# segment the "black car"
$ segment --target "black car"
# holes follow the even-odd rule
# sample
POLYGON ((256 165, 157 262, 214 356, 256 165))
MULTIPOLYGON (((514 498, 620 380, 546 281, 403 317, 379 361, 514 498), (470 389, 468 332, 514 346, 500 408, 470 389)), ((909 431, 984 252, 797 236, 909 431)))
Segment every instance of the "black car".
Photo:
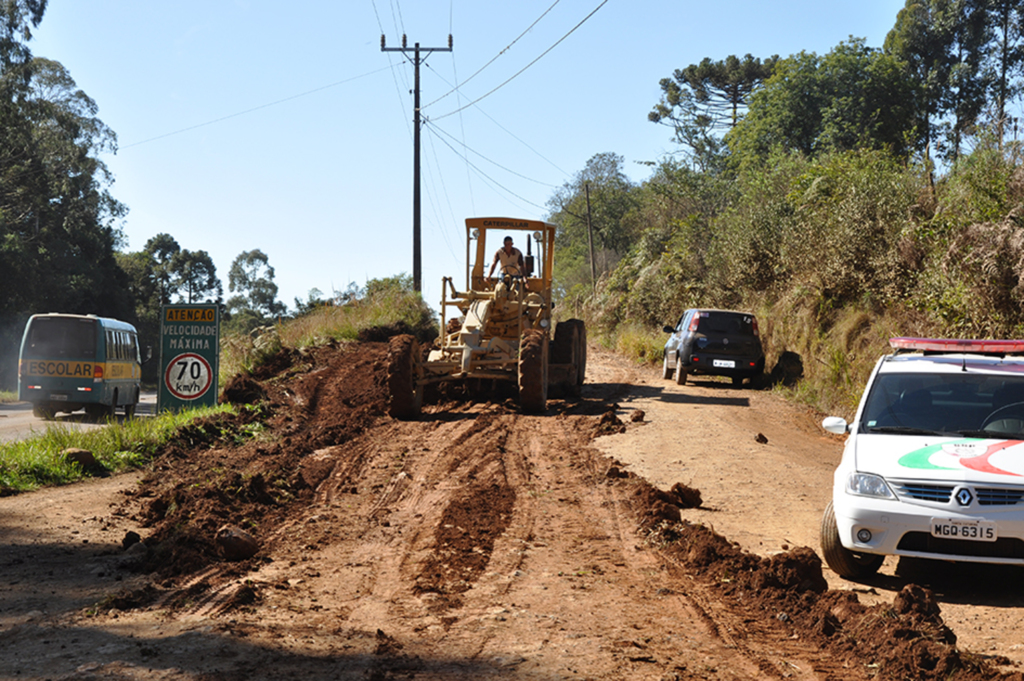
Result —
POLYGON ((734 386, 741 386, 744 378, 751 378, 763 372, 765 359, 758 332, 757 320, 753 314, 745 312, 710 309, 689 309, 682 316, 675 327, 665 326, 664 332, 671 334, 664 347, 663 379, 675 378, 676 383, 684 385, 689 374, 723 375, 731 378, 734 386))

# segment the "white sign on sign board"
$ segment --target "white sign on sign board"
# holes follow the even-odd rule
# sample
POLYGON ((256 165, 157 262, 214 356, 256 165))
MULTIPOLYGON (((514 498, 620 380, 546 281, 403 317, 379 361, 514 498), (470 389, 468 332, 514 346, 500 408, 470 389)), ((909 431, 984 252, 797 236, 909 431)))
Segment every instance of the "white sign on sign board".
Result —
POLYGON ((203 357, 194 353, 183 353, 173 358, 166 368, 164 379, 166 388, 173 396, 183 400, 191 400, 199 398, 207 392, 213 383, 213 371, 208 361, 203 357))

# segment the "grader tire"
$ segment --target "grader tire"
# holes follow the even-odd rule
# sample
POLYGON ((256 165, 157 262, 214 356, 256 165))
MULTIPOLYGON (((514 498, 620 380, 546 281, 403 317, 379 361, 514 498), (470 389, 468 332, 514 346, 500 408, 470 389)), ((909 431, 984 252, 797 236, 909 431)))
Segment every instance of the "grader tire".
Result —
POLYGON ((519 349, 518 377, 519 397, 522 410, 527 413, 542 413, 546 410, 547 390, 548 337, 544 331, 534 329, 530 329, 523 332, 519 349))
POLYGON ((420 414, 422 403, 422 387, 416 386, 416 364, 419 353, 419 344, 412 335, 404 334, 390 338, 389 345, 387 380, 390 398, 389 403, 389 414, 394 418, 401 420, 413 420, 420 414))
POLYGON ((562 393, 576 397, 580 395, 584 377, 586 361, 586 335, 584 322, 577 319, 571 319, 557 323, 553 342, 551 346, 551 362, 555 364, 570 364, 574 368, 568 380, 558 386, 562 393))
POLYGON ((579 345, 577 379, 578 386, 582 387, 585 378, 587 359, 587 339, 586 328, 584 322, 577 320, 579 323, 579 335, 578 339, 579 345))

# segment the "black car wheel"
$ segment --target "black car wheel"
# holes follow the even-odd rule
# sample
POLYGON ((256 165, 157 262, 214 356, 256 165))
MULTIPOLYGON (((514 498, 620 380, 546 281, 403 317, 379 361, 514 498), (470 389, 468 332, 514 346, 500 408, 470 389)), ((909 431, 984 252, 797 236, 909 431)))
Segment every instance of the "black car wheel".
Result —
POLYGON ((676 365, 674 375, 675 382, 679 385, 683 385, 687 382, 688 371, 683 365, 683 363, 681 359, 677 357, 676 365))

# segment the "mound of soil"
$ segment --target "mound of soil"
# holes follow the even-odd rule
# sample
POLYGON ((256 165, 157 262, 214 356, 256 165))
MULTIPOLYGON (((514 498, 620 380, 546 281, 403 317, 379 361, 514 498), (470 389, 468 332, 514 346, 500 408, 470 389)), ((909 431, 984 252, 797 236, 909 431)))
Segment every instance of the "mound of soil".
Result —
POLYGON ((215 539, 219 528, 235 524, 259 536, 269 534, 312 497, 313 488, 326 473, 316 470, 315 451, 351 440, 384 415, 387 403, 381 373, 387 345, 367 343, 315 351, 309 359, 309 369, 284 381, 272 380, 293 368, 290 364, 272 363, 262 368, 277 366, 277 372, 258 382, 253 376, 236 376, 225 389, 225 399, 237 404, 256 405, 232 415, 216 415, 183 428, 154 460, 153 470, 132 494, 140 519, 151 532, 143 541, 151 550, 144 569, 166 576, 185 575, 200 570, 222 558, 215 539))
POLYGON ((702 492, 681 483, 658 490, 589 447, 594 436, 644 426, 639 419, 623 424, 611 399, 550 400, 545 415, 525 415, 512 403, 457 404, 455 391, 441 391, 419 421, 397 422, 388 416, 386 340, 320 348, 305 354, 286 353, 254 375, 235 379, 225 390, 226 399, 246 407, 185 427, 156 458, 152 469, 122 506, 145 527, 143 571, 158 574, 160 586, 117 599, 117 609, 145 608, 157 600, 167 612, 185 611, 195 603, 217 602, 215 613, 233 613, 231 635, 275 637, 300 612, 310 646, 325 646, 299 658, 312 675, 336 673, 319 665, 340 641, 357 678, 512 678, 529 668, 529 658, 573 666, 533 668, 539 678, 716 678, 684 655, 689 643, 654 613, 666 607, 675 619, 702 611, 712 633, 699 645, 723 645, 722 650, 701 652, 717 664, 738 664, 726 676, 787 677, 783 653, 760 652, 751 644, 720 642, 726 628, 771 642, 767 647, 807 659, 821 679, 993 679, 1000 674, 977 657, 959 652, 930 591, 910 584, 890 605, 864 606, 852 592, 827 591, 820 559, 811 548, 799 547, 765 558, 745 552, 709 527, 683 520, 681 510, 703 506, 702 492), (257 553, 226 556, 216 537, 226 527, 251 537, 257 553), (480 651, 510 635, 521 636, 517 655, 482 659, 480 651), (636 670, 654 663, 665 673, 654 677, 636 670), (568 649, 595 640, 569 663, 568 649), (689 600, 686 607, 665 600, 677 592, 689 600), (548 604, 556 615, 528 614, 548 604), (564 633, 572 617, 580 634, 564 633), (544 642, 559 641, 549 654, 544 642), (642 557, 644 546, 657 558, 642 557))

